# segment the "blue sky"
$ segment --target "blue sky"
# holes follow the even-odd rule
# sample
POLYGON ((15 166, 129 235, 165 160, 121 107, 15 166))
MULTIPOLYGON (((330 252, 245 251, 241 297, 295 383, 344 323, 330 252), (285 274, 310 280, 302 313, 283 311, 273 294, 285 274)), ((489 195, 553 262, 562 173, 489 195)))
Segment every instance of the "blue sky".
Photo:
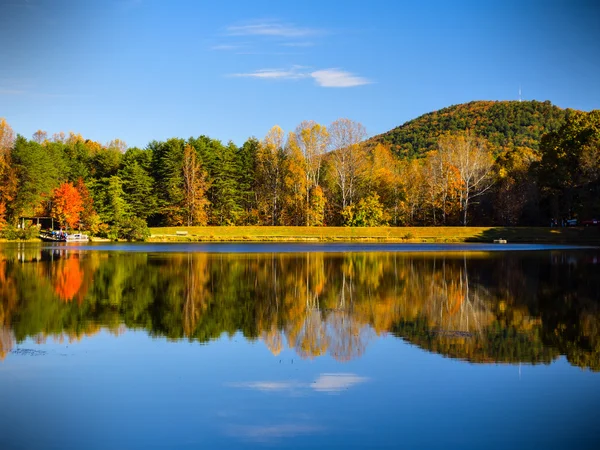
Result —
POLYGON ((600 7, 592 1, 324 1, 105 0, 0 0, 0 113, 17 132, 29 138, 39 128, 51 133, 73 131, 103 143, 119 137, 132 146, 144 147, 150 140, 205 135, 240 145, 250 136, 262 138, 275 123, 288 132, 304 120, 313 120, 326 125, 343 116, 363 123, 370 135, 379 134, 427 112, 471 100, 517 100, 520 85, 523 99, 549 100, 559 106, 585 110, 600 109, 600 7))

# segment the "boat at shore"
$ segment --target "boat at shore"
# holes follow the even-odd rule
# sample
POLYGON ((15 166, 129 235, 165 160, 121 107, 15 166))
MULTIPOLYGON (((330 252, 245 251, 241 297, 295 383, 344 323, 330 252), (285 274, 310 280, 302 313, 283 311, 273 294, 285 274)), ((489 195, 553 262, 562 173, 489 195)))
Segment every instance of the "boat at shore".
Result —
POLYGON ((50 242, 88 242, 89 238, 87 235, 79 233, 69 234, 64 232, 52 231, 42 231, 39 236, 43 241, 50 242))

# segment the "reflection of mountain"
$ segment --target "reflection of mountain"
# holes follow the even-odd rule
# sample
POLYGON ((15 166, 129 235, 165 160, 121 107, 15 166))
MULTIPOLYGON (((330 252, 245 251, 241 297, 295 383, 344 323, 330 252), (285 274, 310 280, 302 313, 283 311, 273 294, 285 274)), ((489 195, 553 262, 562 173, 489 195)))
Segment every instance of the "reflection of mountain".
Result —
POLYGON ((0 257, 0 351, 6 352, 13 338, 19 341, 27 337, 64 336, 71 340, 106 327, 118 334, 121 326, 146 329, 151 335, 204 342, 239 330, 249 339, 261 339, 275 355, 287 345, 305 359, 327 354, 341 361, 359 357, 378 334, 390 332, 430 351, 475 362, 513 362, 548 363, 562 353, 574 364, 600 370, 600 280, 593 276, 595 266, 573 252, 568 259, 546 253, 531 255, 513 253, 473 257, 461 255, 414 255, 394 253, 212 254, 159 254, 65 250, 59 254, 33 249, 13 254, 7 249, 0 257))

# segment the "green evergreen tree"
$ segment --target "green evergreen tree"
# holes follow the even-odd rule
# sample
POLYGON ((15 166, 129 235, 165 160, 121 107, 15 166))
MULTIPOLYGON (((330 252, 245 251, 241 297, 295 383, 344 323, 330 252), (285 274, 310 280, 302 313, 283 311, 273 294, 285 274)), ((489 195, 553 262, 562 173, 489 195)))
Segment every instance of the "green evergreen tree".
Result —
POLYGON ((123 182, 124 199, 129 206, 131 214, 144 220, 157 212, 157 200, 154 187, 154 181, 150 175, 149 170, 151 162, 151 152, 142 150, 134 148, 128 150, 123 157, 122 167, 118 173, 123 182))
POLYGON ((256 177, 257 153, 261 143, 255 138, 249 138, 238 151, 239 167, 240 174, 239 185, 241 193, 241 206, 244 211, 243 224, 255 224, 256 220, 257 201, 256 194, 257 188, 256 184, 257 182, 256 177))
POLYGON ((243 195, 243 191, 240 187, 240 181, 241 177, 240 168, 240 162, 237 157, 237 147, 231 142, 226 146, 222 146, 216 155, 212 186, 213 202, 213 214, 212 219, 213 223, 220 225, 237 225, 243 213, 242 203, 243 195))
POLYGON ((125 194, 123 190, 123 182, 119 176, 113 174, 113 176, 99 180, 93 183, 92 190, 95 208, 101 219, 105 223, 111 225, 118 224, 130 215, 130 209, 125 199, 125 194))
POLYGON ((182 208, 184 198, 182 166, 183 168, 183 157, 185 141, 181 139, 172 138, 165 142, 160 142, 154 141, 149 144, 148 148, 152 153, 152 172, 154 176, 160 219, 164 224, 171 225, 179 225, 183 223, 185 213, 182 208))
POLYGON ((18 179, 18 188, 15 200, 11 206, 15 218, 21 215, 34 215, 40 208, 47 209, 48 205, 41 204, 50 200, 49 193, 60 184, 60 176, 58 167, 60 167, 60 157, 49 152, 41 145, 35 142, 26 140, 23 136, 18 136, 11 154, 12 163, 17 173, 18 179))

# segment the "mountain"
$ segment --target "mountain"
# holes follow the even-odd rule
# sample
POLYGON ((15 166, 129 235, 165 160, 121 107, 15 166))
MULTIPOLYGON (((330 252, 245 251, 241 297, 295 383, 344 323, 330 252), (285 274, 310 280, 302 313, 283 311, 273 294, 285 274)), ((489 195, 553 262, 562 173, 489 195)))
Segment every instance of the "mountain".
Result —
POLYGON ((469 130, 487 139, 495 153, 515 147, 528 147, 537 151, 542 134, 557 130, 571 110, 558 108, 547 101, 474 101, 467 103, 455 105, 423 115, 385 133, 370 138, 368 142, 372 146, 379 143, 388 144, 397 155, 410 158, 419 157, 428 151, 435 149, 438 136, 446 132, 469 130))

